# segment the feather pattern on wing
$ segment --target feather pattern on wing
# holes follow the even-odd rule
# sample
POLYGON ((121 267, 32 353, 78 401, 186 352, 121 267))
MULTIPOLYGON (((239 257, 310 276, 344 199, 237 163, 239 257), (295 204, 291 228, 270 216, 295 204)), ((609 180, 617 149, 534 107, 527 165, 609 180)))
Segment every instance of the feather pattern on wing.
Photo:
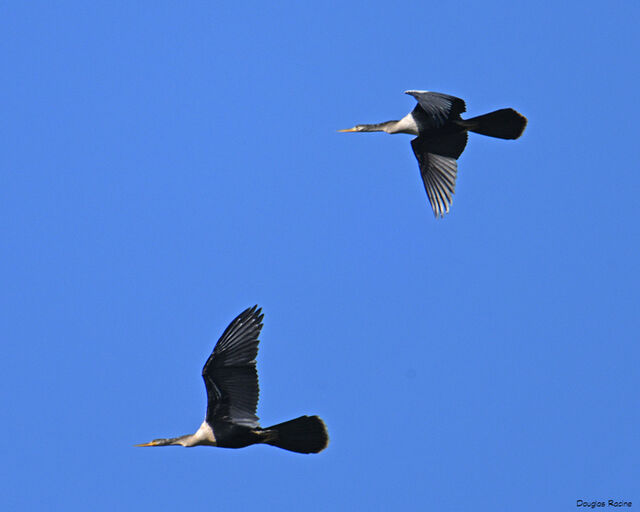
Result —
POLYGON ((422 178, 427 195, 435 216, 442 217, 449 211, 455 189, 457 174, 457 159, 465 148, 467 141, 467 132, 453 133, 436 138, 430 138, 426 136, 415 137, 411 142, 414 153, 418 161, 422 178))
POLYGON ((421 118, 423 124, 422 129, 432 129, 442 127, 449 119, 460 119, 460 114, 466 110, 466 106, 464 100, 450 95, 435 92, 410 90, 405 92, 415 98, 418 102, 418 104, 412 113, 417 117, 421 118), (421 116, 418 114, 426 114, 421 116))
POLYGON ((258 418, 255 414, 259 396, 259 389, 256 360, 263 315, 260 308, 255 306, 244 311, 227 327, 204 366, 202 373, 208 396, 208 402, 206 419, 210 424, 221 421, 258 428, 258 418))

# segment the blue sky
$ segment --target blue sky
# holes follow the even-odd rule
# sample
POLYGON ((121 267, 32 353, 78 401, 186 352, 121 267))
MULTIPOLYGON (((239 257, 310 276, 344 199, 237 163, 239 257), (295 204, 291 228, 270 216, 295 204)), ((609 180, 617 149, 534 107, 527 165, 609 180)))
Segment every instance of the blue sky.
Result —
POLYGON ((0 504, 3 510, 250 510, 550 510, 575 510, 577 499, 640 501, 638 461, 639 314, 640 187, 637 96, 640 6, 634 2, 567 2, 560 5, 487 1, 455 3, 429 2, 235 3, 222 7, 206 2, 5 2, 0 8, 1 114, 0 119, 0 287, 3 420, 0 441, 5 469, 0 504), (332 443, 320 456, 302 456, 260 445, 241 450, 164 448, 135 449, 132 444, 196 431, 206 405, 200 371, 221 332, 240 311, 258 302, 266 312, 258 362, 262 398, 257 412, 265 426, 308 413, 324 417, 332 443), (530 124, 517 142, 472 135, 460 162, 452 213, 436 222, 428 204, 407 135, 337 134, 335 129, 399 118, 414 107, 405 89, 436 90, 465 98, 470 117, 510 105, 527 116, 530 124))

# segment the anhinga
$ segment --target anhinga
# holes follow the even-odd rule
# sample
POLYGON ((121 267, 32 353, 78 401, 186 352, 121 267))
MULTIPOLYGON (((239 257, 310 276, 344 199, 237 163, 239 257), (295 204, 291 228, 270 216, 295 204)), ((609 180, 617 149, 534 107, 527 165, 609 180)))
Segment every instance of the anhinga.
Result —
POLYGON ((466 109, 464 100, 453 96, 435 92, 411 90, 405 92, 413 97, 419 102, 412 111, 399 121, 389 121, 377 124, 362 124, 339 132, 376 132, 381 131, 391 134, 404 133, 418 136, 410 142, 418 162, 426 191, 436 219, 448 213, 455 189, 457 170, 457 159, 466 147, 468 131, 504 139, 517 139, 523 132, 527 123, 527 119, 511 108, 498 110, 487 114, 464 120, 459 116, 466 109))
POLYGON ((203 368, 202 374, 205 383, 208 399, 206 418, 196 433, 173 438, 157 439, 137 447, 179 445, 187 447, 202 445, 230 448, 239 448, 254 444, 264 443, 299 453, 318 453, 328 446, 328 435, 324 422, 317 416, 304 416, 266 428, 260 428, 256 414, 259 390, 256 359, 263 316, 259 307, 255 306, 242 312, 225 330, 203 368))

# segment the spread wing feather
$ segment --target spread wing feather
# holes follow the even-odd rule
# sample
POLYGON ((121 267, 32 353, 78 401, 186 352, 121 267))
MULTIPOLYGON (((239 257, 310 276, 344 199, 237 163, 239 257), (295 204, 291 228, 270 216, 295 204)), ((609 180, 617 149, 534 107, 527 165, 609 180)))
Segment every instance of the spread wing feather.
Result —
POLYGON ((258 418, 255 414, 259 396, 259 386, 255 360, 258 352, 259 336, 262 326, 263 315, 260 308, 255 306, 246 310, 233 320, 224 332, 204 366, 202 373, 208 396, 208 402, 206 419, 210 424, 221 421, 258 428, 258 418))
POLYGON ((430 204, 436 217, 442 217, 449 211, 455 189, 457 173, 457 159, 465 148, 467 141, 467 132, 463 131, 435 138, 424 136, 417 137, 411 141, 412 147, 419 164, 421 175, 430 204))

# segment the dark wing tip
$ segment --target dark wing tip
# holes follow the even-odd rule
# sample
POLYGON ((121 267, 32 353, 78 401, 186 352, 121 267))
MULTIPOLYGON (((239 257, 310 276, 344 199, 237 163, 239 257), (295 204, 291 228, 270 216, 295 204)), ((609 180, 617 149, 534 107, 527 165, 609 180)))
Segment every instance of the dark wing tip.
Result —
POLYGON ((227 329, 228 330, 237 323, 252 322, 262 327, 262 322, 264 315, 261 308, 257 304, 253 306, 246 309, 235 318, 232 322, 227 329))
POLYGON ((257 304, 241 312, 228 326, 218 341, 211 355, 203 368, 203 376, 207 373, 211 367, 240 366, 254 365, 258 349, 259 335, 263 326, 262 322, 264 316, 261 309, 257 304))
POLYGON ((246 309, 241 313, 236 318, 253 315, 260 316, 262 312, 262 308, 260 307, 257 304, 253 306, 246 309))

